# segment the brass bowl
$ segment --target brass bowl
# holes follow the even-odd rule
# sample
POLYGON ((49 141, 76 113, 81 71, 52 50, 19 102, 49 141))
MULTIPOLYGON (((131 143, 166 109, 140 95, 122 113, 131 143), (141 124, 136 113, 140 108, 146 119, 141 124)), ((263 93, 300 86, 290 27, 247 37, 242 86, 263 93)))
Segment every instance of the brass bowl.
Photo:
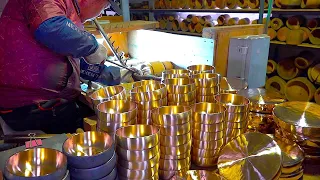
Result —
POLYGON ((132 120, 137 118, 137 108, 136 104, 127 100, 112 100, 100 103, 97 107, 98 111, 98 121, 101 121, 111 123, 117 123, 128 122, 132 120))
POLYGON ((215 72, 215 68, 214 66, 206 65, 190 65, 192 66, 188 66, 187 68, 190 72, 191 71, 192 74, 205 73, 213 73, 215 72))
POLYGON ((104 132, 109 133, 113 133, 118 129, 125 126, 133 125, 137 123, 137 119, 134 119, 127 122, 117 123, 106 123, 108 122, 100 121, 98 119, 97 126, 98 128, 104 132))
POLYGON ((196 96, 196 92, 195 91, 191 91, 191 92, 184 94, 169 94, 167 95, 168 101, 169 102, 187 102, 194 101, 196 96))
POLYGON ((248 87, 248 83, 242 78, 238 78, 222 77, 220 85, 220 93, 227 93, 236 94, 241 90, 247 89, 248 87))
POLYGON ((214 87, 219 86, 221 79, 221 75, 216 73, 202 73, 198 74, 192 75, 192 77, 195 81, 196 88, 197 87, 206 88, 210 88, 214 87))
POLYGON ((203 102, 202 103, 198 103, 193 106, 193 121, 194 123, 209 124, 214 124, 223 122, 225 119, 226 109, 223 105, 219 104, 203 102))
POLYGON ((191 156, 192 158, 192 162, 196 165, 202 167, 212 167, 217 165, 218 157, 219 156, 208 158, 201 157, 195 156, 191 156))
POLYGON ((212 149, 218 149, 222 147, 225 143, 224 138, 221 138, 223 139, 209 141, 205 141, 193 139, 192 141, 192 145, 194 148, 203 149, 211 150, 212 149))
POLYGON ((197 103, 202 102, 216 103, 215 97, 213 96, 207 96, 197 95, 196 98, 195 97, 197 103))
POLYGON ((225 133, 227 135, 224 137, 228 138, 231 138, 236 137, 240 135, 245 133, 246 132, 246 128, 238 128, 234 129, 227 129, 225 133))
POLYGON ((161 84, 157 81, 153 80, 140 80, 142 81, 137 81, 132 84, 132 88, 143 86, 149 85, 152 84, 161 84))
POLYGON ((169 171, 177 171, 183 169, 184 169, 190 166, 190 158, 188 157, 189 158, 181 159, 160 159, 159 162, 159 169, 169 171))
POLYGON ((223 122, 219 123, 213 124, 208 124, 194 123, 192 124, 192 128, 198 130, 202 131, 203 132, 216 132, 223 131, 224 129, 225 123, 223 122))
POLYGON ((152 119, 140 118, 138 118, 137 124, 143 124, 148 125, 152 125, 152 119))
POLYGON ((182 69, 169 69, 171 70, 166 70, 162 72, 162 80, 170 79, 175 78, 189 77, 190 76, 190 72, 188 70, 182 69))
POLYGON ((189 133, 175 136, 165 136, 161 135, 160 138, 160 143, 162 146, 166 146, 168 147, 173 146, 177 146, 182 145, 190 141, 191 141, 191 132, 187 132, 189 133))
POLYGON ((160 151, 162 154, 174 156, 178 156, 186 153, 190 153, 191 147, 191 141, 188 142, 188 143, 178 146, 170 146, 172 147, 162 146, 160 144, 160 151))
POLYGON ((218 156, 219 156, 219 152, 222 150, 220 148, 216 149, 199 149, 195 147, 192 147, 191 154, 193 156, 207 158, 212 158, 218 156))
POLYGON ((160 158, 163 159, 177 159, 175 160, 179 159, 183 159, 190 158, 190 151, 187 152, 183 154, 177 155, 172 155, 160 154, 160 158))
POLYGON ((238 95, 234 94, 219 94, 221 95, 216 95, 215 98, 216 101, 222 103, 227 108, 227 112, 234 113, 244 112, 248 112, 249 108, 250 100, 246 98, 243 96, 238 95))
POLYGON ((225 135, 225 132, 224 131, 214 132, 204 132, 196 129, 192 129, 192 133, 193 139, 200 140, 202 140, 209 141, 222 139, 225 135))
POLYGON ((213 87, 207 88, 197 87, 196 90, 196 95, 199 96, 212 96, 216 95, 220 93, 220 88, 219 86, 215 86, 213 87))
POLYGON ((186 94, 188 93, 196 90, 196 87, 193 79, 191 79, 188 77, 186 78, 178 78, 166 79, 164 80, 164 84, 166 84, 167 92, 171 94, 186 94))
POLYGON ((191 116, 191 107, 185 106, 164 106, 153 110, 152 113, 152 119, 154 123, 162 126, 179 125, 184 124, 190 121, 192 117, 191 116))
POLYGON ((226 129, 242 129, 247 127, 248 123, 248 121, 246 120, 238 122, 236 122, 232 123, 234 122, 225 122, 225 125, 226 129))
POLYGON ((186 122, 185 124, 170 126, 163 126, 153 123, 153 125, 159 128, 160 128, 160 135, 169 136, 175 136, 185 134, 191 131, 191 126, 190 122, 186 122))
POLYGON ((16 179, 45 179, 54 180, 63 178, 67 172, 67 158, 64 154, 59 151, 53 149, 45 148, 35 148, 31 149, 28 149, 17 153, 13 155, 7 160, 4 171, 5 178, 9 180, 16 179))
POLYGON ((155 166, 151 168, 142 170, 133 170, 127 169, 118 165, 117 168, 118 174, 123 177, 125 178, 132 179, 146 179, 150 178, 154 175, 158 173, 158 165, 155 166))
POLYGON ((237 123, 245 121, 247 121, 249 117, 249 113, 247 112, 242 112, 238 113, 226 113, 226 122, 231 123, 237 123))
POLYGON ((161 84, 151 84, 143 86, 133 88, 130 92, 130 96, 131 100, 136 101, 150 101, 162 99, 166 97, 167 95, 167 91, 165 85, 161 84))
POLYGON ((140 151, 141 150, 130 150, 124 149, 118 146, 117 147, 116 151, 119 157, 120 158, 127 161, 147 161, 158 155, 160 150, 159 148, 159 144, 158 144, 154 146, 154 147, 140 151))
POLYGON ((157 100, 147 101, 137 101, 135 102, 137 105, 138 110, 150 110, 161 107, 162 106, 166 106, 167 104, 167 99, 165 96, 165 98, 157 100))
POLYGON ((174 176, 186 177, 186 174, 190 167, 186 167, 186 168, 176 171, 172 170, 173 171, 163 170, 159 169, 159 178, 162 179, 168 180, 169 179, 174 179, 174 176))
POLYGON ((195 104, 195 99, 194 101, 184 102, 168 102, 168 106, 175 106, 173 105, 180 106, 190 106, 194 104, 195 104))
POLYGON ((62 149, 68 160, 68 165, 75 168, 84 169, 94 168, 103 164, 110 160, 113 155, 114 151, 114 143, 113 139, 109 134, 100 132, 92 131, 87 132, 79 133, 67 139, 64 143, 62 149))
POLYGON ((205 170, 189 170, 187 173, 186 179, 189 180, 223 180, 225 179, 221 176, 217 174, 213 171, 205 170))
POLYGON ((119 157, 118 164, 122 167, 127 169, 136 170, 143 170, 152 168, 159 164, 160 155, 159 154, 146 161, 128 161, 124 160, 119 157))
POLYGON ((116 131, 116 139, 117 145, 125 149, 132 150, 143 150, 151 148, 157 144, 158 144, 159 140, 159 128, 156 127, 151 125, 130 125, 132 126, 128 126, 120 128, 116 131))
POLYGON ((137 112, 138 116, 136 117, 140 118, 147 119, 152 119, 152 110, 138 110, 138 114, 137 112))
POLYGON ((95 110, 97 105, 101 103, 102 102, 110 100, 126 100, 126 92, 124 87, 120 85, 116 85, 118 86, 108 86, 97 90, 90 95, 90 99, 91 99, 93 105, 93 109, 95 110))

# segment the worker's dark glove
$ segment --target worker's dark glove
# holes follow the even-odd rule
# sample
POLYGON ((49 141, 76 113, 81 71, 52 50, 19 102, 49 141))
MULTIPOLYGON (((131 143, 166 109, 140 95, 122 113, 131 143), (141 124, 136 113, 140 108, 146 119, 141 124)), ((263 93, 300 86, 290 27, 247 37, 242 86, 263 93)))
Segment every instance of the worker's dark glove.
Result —
POLYGON ((103 64, 89 64, 84 58, 80 58, 80 77, 86 80, 92 81, 96 81, 99 77, 100 75, 103 71, 105 67, 105 65, 103 64))

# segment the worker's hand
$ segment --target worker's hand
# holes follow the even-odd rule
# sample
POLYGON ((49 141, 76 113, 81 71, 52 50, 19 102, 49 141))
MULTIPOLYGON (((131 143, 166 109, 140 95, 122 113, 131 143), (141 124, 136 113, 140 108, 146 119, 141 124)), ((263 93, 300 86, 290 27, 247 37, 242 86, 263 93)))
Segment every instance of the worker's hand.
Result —
POLYGON ((136 74, 138 74, 138 75, 142 75, 142 71, 138 69, 137 68, 131 67, 130 68, 132 71, 130 71, 126 69, 121 69, 121 83, 129 83, 135 81, 133 80, 132 75, 133 75, 133 73, 135 72, 136 74), (131 72, 134 71, 134 72, 131 72))
POLYGON ((101 44, 100 43, 96 51, 92 54, 86 57, 85 58, 86 61, 91 64, 103 64, 104 62, 107 58, 107 49, 101 44))
POLYGON ((152 75, 152 70, 151 72, 150 66, 149 66, 145 64, 141 65, 141 70, 143 75, 152 75))

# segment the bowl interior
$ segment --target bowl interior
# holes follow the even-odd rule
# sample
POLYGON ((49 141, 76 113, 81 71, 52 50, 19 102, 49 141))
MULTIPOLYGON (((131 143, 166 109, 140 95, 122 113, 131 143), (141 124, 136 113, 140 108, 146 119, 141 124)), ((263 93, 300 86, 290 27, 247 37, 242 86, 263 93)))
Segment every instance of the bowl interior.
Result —
POLYGON ((136 138, 150 136, 155 134, 158 133, 159 129, 157 127, 150 125, 132 125, 130 126, 122 127, 116 131, 117 136, 123 137, 126 138, 136 138))
POLYGON ((212 66, 208 65, 194 65, 187 67, 188 70, 195 71, 202 71, 212 70, 216 69, 212 66))
POLYGON ((91 96, 92 99, 96 100, 107 99, 120 93, 125 90, 124 89, 122 86, 107 86, 109 87, 102 88, 94 92, 91 96))
POLYGON ((190 107, 184 106, 162 106, 164 107, 160 107, 156 112, 157 113, 160 115, 174 114, 181 113, 185 112, 190 110, 190 107))

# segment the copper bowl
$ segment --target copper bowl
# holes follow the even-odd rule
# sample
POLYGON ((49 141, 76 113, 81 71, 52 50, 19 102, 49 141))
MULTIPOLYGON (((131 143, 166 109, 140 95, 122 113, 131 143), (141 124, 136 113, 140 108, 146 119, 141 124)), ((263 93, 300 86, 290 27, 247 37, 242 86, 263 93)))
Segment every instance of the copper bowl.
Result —
POLYGON ((237 123, 245 121, 248 121, 249 117, 249 113, 247 112, 242 112, 238 113, 226 113, 226 122, 231 123, 237 123))
POLYGON ((169 102, 187 102, 194 101, 196 96, 196 91, 192 91, 190 92, 189 92, 185 94, 169 94, 167 95, 168 101, 169 102))
POLYGON ((132 150, 143 150, 151 148, 158 144, 159 140, 159 128, 156 127, 151 125, 130 125, 132 126, 128 126, 120 128, 116 131, 116 139, 117 145, 125 149, 132 150))
POLYGON ((119 157, 118 164, 122 167, 127 169, 136 170, 143 170, 152 168, 159 164, 159 160, 160 156, 159 154, 146 161, 128 161, 124 160, 119 157))
POLYGON ((199 149, 195 147, 192 147, 191 154, 193 156, 207 158, 212 158, 218 156, 219 156, 219 152, 222 150, 220 148, 216 149, 199 149))
POLYGON ((118 165, 117 168, 118 173, 121 177, 129 179, 148 179, 152 177, 153 176, 158 173, 158 165, 155 166, 151 168, 142 170, 133 170, 127 169, 118 165))
POLYGON ((53 180, 60 179, 64 178, 64 177, 67 172, 67 158, 64 154, 59 151, 53 149, 45 148, 34 148, 32 149, 28 149, 17 153, 13 155, 8 159, 6 163, 4 172, 5 178, 9 180, 16 179, 44 179, 53 180))
POLYGON ((225 119, 226 109, 223 105, 214 103, 201 102, 203 103, 198 103, 194 105, 193 106, 193 121, 194 123, 209 124, 214 124, 223 122, 225 119))
POLYGON ((158 127, 159 129, 160 127, 160 135, 169 136, 175 136, 185 134, 191 131, 191 126, 190 122, 186 122, 185 124, 176 125, 172 126, 163 126, 153 123, 153 125, 158 127))
POLYGON ((201 130, 199 131, 206 132, 216 132, 223 131, 225 126, 224 124, 226 123, 222 122, 220 123, 213 124, 209 124, 193 123, 192 125, 192 129, 201 130))
POLYGON ((140 119, 142 118, 145 119, 151 119, 152 117, 152 110, 138 110, 138 116, 136 116, 140 119))
POLYGON ((163 159, 184 159, 192 157, 190 155, 190 151, 187 151, 186 153, 178 155, 172 155, 160 154, 160 158, 163 159))
POLYGON ((227 112, 233 113, 244 112, 248 112, 249 108, 249 103, 250 103, 249 99, 248 99, 243 96, 238 95, 234 94, 219 94, 221 95, 216 95, 215 98, 216 101, 222 103, 227 108, 227 112))
POLYGON ((206 88, 210 88, 214 87, 219 86, 221 79, 221 75, 216 73, 202 73, 198 74, 192 75, 192 77, 195 81, 196 88, 197 87, 206 88))
POLYGON ((124 149, 118 146, 117 147, 117 151, 116 151, 119 157, 120 158, 127 161, 147 161, 158 155, 160 150, 159 147, 159 145, 158 144, 153 147, 148 149, 142 150, 130 150, 124 149))
POLYGON ((167 95, 167 91, 165 85, 161 84, 151 84, 143 86, 133 88, 130 92, 130 96, 131 100, 136 101, 150 101, 162 99, 166 97, 167 95))
POLYGON ((109 134, 100 132, 92 131, 87 132, 79 133, 67 139, 64 143, 62 149, 68 160, 68 165, 74 168, 83 169, 87 169, 96 167, 101 165, 105 163, 110 160, 113 155, 114 151, 114 143, 113 139, 109 134))
POLYGON ((192 162, 196 165, 202 167, 212 167, 217 165, 218 157, 218 156, 213 157, 209 158, 200 157, 194 156, 192 156, 192 162))
POLYGON ((175 136, 167 136, 161 135, 160 138, 160 143, 162 146, 166 146, 168 147, 173 146, 177 146, 182 145, 190 141, 191 141, 191 132, 187 132, 189 133, 175 136))
POLYGON ((207 96, 197 95, 196 98, 195 97, 197 103, 202 102, 204 102, 215 103, 216 101, 214 96, 207 96))
POLYGON ((243 129, 247 127, 248 123, 248 121, 246 120, 238 122, 232 123, 234 122, 225 122, 226 128, 227 129, 243 129))
POLYGON ((101 103, 102 102, 110 100, 125 100, 126 98, 126 92, 124 87, 119 85, 117 86, 108 86, 97 90, 90 95, 91 100, 93 105, 93 109, 95 110, 97 105, 101 103))
POLYGON ((167 92, 171 94, 186 94, 192 91, 195 91, 196 87, 193 79, 191 79, 188 77, 184 78, 178 78, 166 79, 164 80, 164 84, 166 84, 167 92))
POLYGON ((172 171, 172 170, 177 171, 183 169, 184 169, 190 166, 190 159, 191 161, 190 157, 188 157, 184 159, 160 159, 159 162, 159 169, 163 170, 172 171))
POLYGON ((190 153, 191 147, 191 141, 188 142, 188 143, 178 146, 171 146, 169 147, 165 146, 161 146, 160 144, 160 151, 162 154, 174 156, 178 156, 186 153, 190 153))
POLYGON ((111 123, 117 123, 128 122, 132 120, 137 118, 137 108, 136 104, 127 100, 111 100, 104 102, 100 103, 97 107, 98 111, 98 121, 101 121, 111 123))
POLYGON ((167 104, 167 99, 165 96, 165 98, 157 100, 147 101, 135 101, 135 102, 137 105, 138 110, 150 110, 161 107, 162 106, 166 106, 167 104))
POLYGON ((159 82, 154 80, 140 80, 142 81, 137 81, 132 84, 132 88, 139 87, 140 86, 144 86, 152 84, 159 84, 159 82))
POLYGON ((185 123, 190 121, 192 117, 191 116, 191 107, 185 106, 164 106, 153 110, 152 113, 152 118, 153 122, 159 125, 164 126, 176 125, 181 124, 185 124, 185 123))
POLYGON ((154 125, 152 123, 152 119, 144 118, 138 118, 137 124, 154 125))
POLYGON ((190 65, 192 66, 188 66, 187 68, 190 72, 191 71, 192 74, 205 73, 213 73, 215 72, 215 68, 214 66, 206 65, 190 65))
POLYGON ((209 141, 205 141, 193 139, 192 141, 192 145, 194 148, 203 149, 211 150, 212 149, 218 149, 222 147, 225 143, 224 138, 221 138, 223 139, 209 141))
POLYGON ((97 123, 97 127, 104 132, 109 133, 113 133, 118 129, 125 126, 133 125, 137 123, 137 119, 134 119, 127 122, 117 123, 109 123, 102 121, 98 121, 97 123))
POLYGON ((166 70, 162 72, 162 80, 174 78, 188 77, 190 76, 190 72, 188 70, 182 69, 169 69, 171 70, 166 70))
POLYGON ((204 132, 200 130, 194 129, 192 129, 192 133, 193 139, 200 140, 202 140, 209 141, 222 139, 225 135, 225 131, 211 132, 204 132))
POLYGON ((215 86, 213 87, 207 88, 197 87, 196 90, 196 95, 199 96, 213 96, 219 94, 220 90, 220 87, 219 86, 215 86))

